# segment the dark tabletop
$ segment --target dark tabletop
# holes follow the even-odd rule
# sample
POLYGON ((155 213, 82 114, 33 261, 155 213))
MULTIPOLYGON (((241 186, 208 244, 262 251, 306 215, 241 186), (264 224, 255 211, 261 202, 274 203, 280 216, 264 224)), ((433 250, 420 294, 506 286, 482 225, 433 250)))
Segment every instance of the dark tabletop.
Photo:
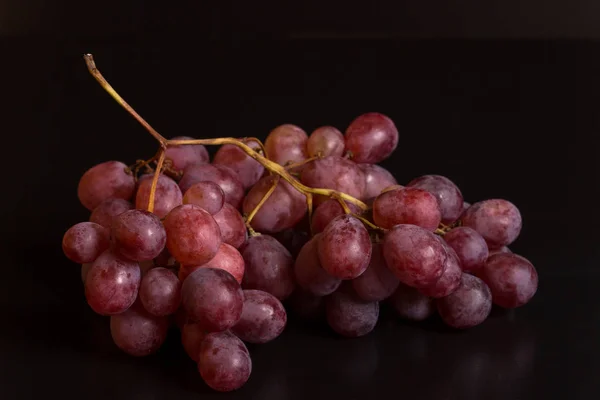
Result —
POLYGON ((1 38, 4 102, 0 132, 3 141, 2 246, 3 273, 0 282, 0 392, 6 400, 66 396, 89 399, 192 399, 196 398, 293 399, 374 399, 389 396, 410 399, 480 399, 595 398, 600 392, 600 308, 598 298, 599 270, 598 155, 600 140, 600 44, 573 40, 508 40, 310 39, 245 41, 240 38, 192 38, 183 30, 171 32, 60 35, 1 38), (165 136, 264 136, 281 123, 294 123, 309 131, 325 123, 344 129, 355 116, 368 111, 384 112, 395 121, 401 136, 395 155, 382 163, 401 183, 428 172, 446 175, 458 184, 468 202, 500 196, 519 206, 525 225, 512 249, 531 260, 540 275, 539 291, 529 305, 510 311, 494 310, 490 319, 480 326, 463 332, 446 329, 438 319, 419 324, 403 322, 385 308, 374 332, 360 339, 340 339, 324 326, 307 324, 292 316, 284 334, 269 344, 249 347, 254 365, 249 383, 237 392, 226 394, 213 393, 202 382, 193 362, 186 357, 175 330, 158 354, 140 360, 123 354, 112 344, 107 319, 94 314, 86 304, 78 266, 65 259, 59 243, 66 228, 89 217, 75 196, 78 178, 90 166, 112 158, 130 163, 155 154, 154 140, 101 89, 86 70, 81 55, 93 52, 99 68, 129 103, 165 136))

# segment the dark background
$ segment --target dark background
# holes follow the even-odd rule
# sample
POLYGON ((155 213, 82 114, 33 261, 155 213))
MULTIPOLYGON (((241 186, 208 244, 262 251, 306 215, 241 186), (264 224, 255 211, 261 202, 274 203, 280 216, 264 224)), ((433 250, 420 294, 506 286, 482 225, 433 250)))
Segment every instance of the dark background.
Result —
POLYGON ((0 134, 3 140, 2 255, 0 350, 0 390, 9 399, 72 395, 90 399, 237 398, 280 399, 330 398, 361 399, 388 396, 430 399, 472 399, 593 398, 600 394, 600 307, 598 303, 598 162, 600 115, 600 45, 593 39, 600 36, 599 5, 592 1, 552 2, 449 1, 443 3, 407 1, 354 4, 337 2, 263 3, 220 2, 218 6, 149 4, 138 0, 115 8, 101 3, 38 2, 3 2, 0 8, 0 40, 3 108, 0 134), (103 91, 86 70, 81 55, 92 52, 102 73, 134 108, 165 136, 264 136, 279 123, 296 123, 308 132, 325 123, 343 130, 356 115, 375 110, 391 116, 401 133, 397 152, 382 164, 402 183, 427 172, 446 175, 458 184, 469 202, 498 196, 515 202, 524 216, 524 229, 512 249, 532 260, 540 275, 539 292, 528 306, 509 312, 496 312, 483 325, 465 332, 448 331, 436 320, 426 324, 408 324, 385 312, 373 333, 361 339, 341 340, 326 328, 309 326, 292 318, 287 332, 270 344, 250 347, 254 364, 251 380, 240 391, 223 396, 208 390, 178 344, 176 331, 157 355, 140 360, 124 355, 112 344, 107 320, 93 314, 85 302, 78 266, 66 260, 59 247, 66 228, 89 217, 75 196, 78 179, 88 167, 111 158, 129 163, 155 153, 154 140, 103 91))

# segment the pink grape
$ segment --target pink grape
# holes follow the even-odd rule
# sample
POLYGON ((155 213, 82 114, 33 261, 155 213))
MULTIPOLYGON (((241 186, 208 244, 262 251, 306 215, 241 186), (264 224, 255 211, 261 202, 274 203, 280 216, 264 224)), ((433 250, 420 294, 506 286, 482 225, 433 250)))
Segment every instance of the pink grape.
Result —
MULTIPOLYGON (((255 215, 251 222, 251 226, 257 231, 267 233, 276 233, 293 227, 304 217, 307 212, 306 199, 304 195, 293 187, 288 183, 280 179, 275 190, 255 215)), ((243 203, 243 212, 248 215, 259 203, 272 186, 275 178, 274 176, 265 176, 259 180, 255 186, 249 191, 243 203)))
POLYGON ((492 199, 479 202, 472 205, 465 213, 462 219, 462 224, 475 230, 486 240, 490 249, 493 249, 511 244, 519 236, 522 225, 522 218, 520 213, 516 206, 507 200, 497 199, 492 199))
POLYGON ((185 323, 182 328, 181 337, 182 345, 187 354, 193 361, 198 362, 200 353, 200 347, 202 342, 208 333, 198 324, 193 322, 185 323))
POLYGON ((225 195, 220 186, 213 182, 207 181, 199 182, 193 185, 187 190, 183 196, 183 204, 194 204, 204 209, 212 215, 214 215, 221 210, 225 201, 225 195))
POLYGON ((245 271, 242 283, 244 289, 255 289, 264 291, 270 293, 280 300, 284 300, 291 294, 295 287, 293 267, 294 261, 288 250, 272 236, 263 234, 258 236, 250 237, 240 250, 245 262, 245 271))
POLYGON ((418 290, 409 286, 402 284, 401 283, 390 298, 390 302, 398 315, 404 319, 414 321, 424 321, 434 314, 436 309, 434 299, 425 295, 418 290))
POLYGON ((186 168, 179 184, 180 189, 184 193, 193 185, 198 182, 209 181, 213 182, 220 186, 225 195, 225 201, 238 209, 240 206, 244 196, 244 188, 240 180, 232 170, 222 165, 203 164, 201 165, 193 165, 186 168))
POLYGON ((492 296, 489 288, 481 279, 469 274, 463 273, 461 279, 461 283, 457 289, 451 294, 436 301, 438 311, 443 321, 451 327, 459 329, 464 329, 473 327, 482 323, 490 315, 492 304, 492 296))
POLYGON ((341 279, 329 275, 323 268, 320 263, 318 253, 318 240, 321 235, 319 232, 309 241, 303 246, 298 255, 295 262, 294 272, 296 281, 301 288, 314 295, 319 296, 324 296, 332 293, 341 285, 341 279))
MULTIPOLYGON (((162 219, 174 208, 182 204, 182 193, 177 184, 174 180, 165 175, 160 174, 157 183, 154 202, 154 209, 153 213, 162 219)), ((151 189, 153 179, 153 175, 144 175, 139 181, 135 204, 137 209, 144 210, 148 208, 151 189)))
POLYGON ((227 243, 236 248, 238 248, 247 240, 247 229, 243 218, 239 211, 237 211, 230 203, 225 203, 219 212, 213 215, 214 220, 218 224, 223 242, 227 243))
POLYGON ((103 201, 110 198, 118 198, 126 200, 130 200, 134 194, 135 188, 135 180, 132 174, 126 172, 127 166, 121 162, 115 161, 109 161, 96 165, 85 172, 81 178, 78 185, 78 197, 80 201, 88 210, 92 211, 103 201))
MULTIPOLYGON (((264 172, 264 168, 259 162, 255 160, 237 146, 227 144, 220 147, 213 160, 213 164, 218 165, 223 165, 228 167, 236 173, 245 190, 251 188, 262 176, 264 172)), ((245 143, 254 150, 258 151, 261 149, 257 142, 252 141, 245 143)))
POLYGON ((232 275, 222 269, 206 268, 200 268, 189 275, 182 284, 182 303, 189 319, 198 322, 203 329, 210 332, 215 331, 223 331, 231 328, 237 323, 242 313, 243 303, 243 293, 239 284, 232 275))
POLYGON ((229 272, 241 285, 245 269, 244 259, 236 248, 226 243, 222 243, 215 257, 205 264, 198 266, 192 266, 182 265, 179 270, 179 280, 182 282, 194 271, 200 268, 218 268, 229 272))
POLYGON ((512 251, 506 246, 502 246, 502 247, 492 250, 489 251, 489 255, 488 258, 495 254, 502 253, 512 253, 512 251))
POLYGON ((62 241, 62 248, 65 255, 72 261, 80 264, 93 262, 100 254, 107 250, 110 244, 109 236, 109 230, 101 225, 91 222, 81 222, 71 227, 65 234, 62 241))
POLYGON ((138 263, 127 260, 112 252, 108 249, 98 257, 94 262, 88 272, 85 283, 85 295, 88 303, 95 312, 101 315, 110 315, 122 313, 126 310, 133 304, 137 297, 141 279, 141 272, 138 263))
POLYGON ((364 226, 361 221, 350 215, 343 215, 335 218, 329 223, 318 240, 318 253, 319 259, 324 270, 329 274, 340 279, 352 279, 357 277, 363 273, 367 268, 371 259, 372 247, 368 231, 364 226))
POLYGON ((382 248, 381 244, 373 244, 371 259, 368 267, 363 274, 352 280, 353 289, 360 298, 366 301, 381 301, 389 297, 395 291, 399 284, 399 280, 388 268, 383 257, 382 248))
POLYGON ((358 164, 359 168, 362 170, 365 177, 365 189, 363 195, 363 199, 367 201, 376 197, 385 189, 391 186, 399 184, 390 172, 376 164, 358 164))
POLYGON ((164 221, 164 227, 167 234, 167 247, 170 253, 174 256, 176 260, 183 264, 196 265, 201 265, 207 262, 215 256, 221 244, 221 233, 218 225, 214 218, 206 211, 194 205, 188 204, 179 206, 172 210, 167 216, 164 221))
POLYGON ((265 148, 269 159, 281 165, 285 165, 291 163, 301 162, 307 158, 306 147, 308 139, 306 132, 299 127, 291 124, 285 124, 277 127, 270 132, 265 141, 265 148))
MULTIPOLYGON (((346 214, 338 201, 334 199, 330 199, 320 204, 314 211, 311 222, 312 232, 317 233, 322 232, 335 217, 346 214)), ((349 202, 348 206, 353 213, 360 214, 360 208, 349 202)))
POLYGON ((405 187, 407 188, 388 191, 377 196, 373 203, 373 219, 375 223, 382 228, 389 229, 398 224, 409 224, 416 225, 431 231, 435 231, 441 220, 440 208, 436 199, 431 193, 421 189, 405 187))
POLYGON ((453 249, 444 242, 444 240, 438 237, 445 250, 447 255, 442 276, 431 286, 419 290, 428 297, 439 298, 447 296, 456 290, 459 286, 461 282, 461 277, 463 272, 459 257, 453 249))
MULTIPOLYGON (((209 163, 210 160, 208 152, 205 146, 201 145, 179 145, 175 146, 170 146, 165 153, 166 158, 172 160, 172 167, 176 170, 184 170, 189 166, 209 163)), ((195 138, 184 136, 180 136, 176 137, 173 137, 172 140, 192 140, 195 138)))
MULTIPOLYGON (((309 187, 318 188, 334 189, 359 199, 363 197, 365 189, 365 178, 363 172, 353 161, 337 156, 331 156, 319 159, 311 162, 304 167, 301 174, 301 182, 309 187)), ((316 206, 327 200, 322 196, 315 196, 314 201, 316 206)))
POLYGON ((100 203, 92 212, 90 216, 90 222, 94 222, 107 228, 111 227, 113 219, 124 212, 134 208, 132 203, 126 200, 118 198, 109 198, 100 203))
POLYGON ((146 311, 155 316, 167 316, 175 313, 179 307, 181 302, 181 283, 175 274, 171 271, 162 267, 158 267, 150 270, 142 279, 139 291, 140 300, 146 311))
POLYGON ((500 253, 490 257, 487 261, 484 266, 477 274, 489 287, 491 291, 493 303, 504 308, 514 308, 519 307, 529 302, 533 297, 537 291, 538 283, 538 275, 536 270, 530 261, 519 255, 508 253, 500 253))
POLYGON ((151 260, 158 256, 164 249, 167 239, 165 230, 158 216, 149 212, 140 210, 129 210, 115 217, 111 230, 112 241, 117 252, 129 259, 135 261, 144 261, 151 260))
POLYGON ((231 330, 231 332, 244 341, 250 343, 266 343, 271 341, 278 337, 283 331, 287 323, 287 314, 285 309, 281 302, 274 296, 266 292, 258 290, 244 290, 244 304, 241 318, 231 330))
POLYGON ((317 296, 298 287, 292 294, 289 299, 289 306, 295 315, 298 315, 302 318, 309 320, 317 320, 325 317, 325 297, 317 296))
POLYGON ((218 332, 208 334, 201 343, 199 356, 198 369, 203 379, 209 387, 220 392, 227 392, 235 390, 243 386, 248 380, 252 370, 252 362, 248 350, 242 341, 230 332, 218 332))
POLYGON ((444 235, 444 240, 455 250, 464 271, 469 272, 475 272, 482 268, 489 255, 488 247, 483 237, 474 230, 468 227, 455 227, 444 235))
POLYGON ((342 156, 345 148, 345 142, 343 134, 336 128, 331 126, 322 126, 311 133, 306 144, 307 153, 308 157, 342 156))
POLYGON ((462 215, 464 201, 462 194, 458 187, 449 179, 443 176, 437 175, 425 175, 411 181, 407 186, 422 189, 427 191, 434 195, 438 201, 441 212, 442 223, 449 224, 457 220, 462 215))
POLYGON ((358 163, 369 163, 373 164, 385 160, 396 149, 399 137, 397 128, 389 117, 379 113, 372 112, 361 115, 352 121, 345 133, 346 149, 352 152, 354 161, 358 163))
POLYGON ((433 285, 443 274, 447 255, 443 246, 433 233, 423 228, 413 225, 400 224, 395 226, 385 234, 383 242, 383 255, 389 269, 406 285, 420 289, 433 285))
POLYGON ((138 357, 147 356, 156 352, 162 345, 166 339, 169 325, 169 320, 165 317, 157 317, 152 315, 147 312, 140 306, 134 306, 123 313, 111 316, 110 321, 110 327, 111 335, 115 344, 123 351, 129 355, 138 357))
POLYGON ((337 333, 346 337, 358 337, 366 335, 373 330, 378 320, 379 314, 379 302, 366 302, 362 300, 351 291, 346 290, 342 287, 326 298, 326 316, 329 326, 337 333))

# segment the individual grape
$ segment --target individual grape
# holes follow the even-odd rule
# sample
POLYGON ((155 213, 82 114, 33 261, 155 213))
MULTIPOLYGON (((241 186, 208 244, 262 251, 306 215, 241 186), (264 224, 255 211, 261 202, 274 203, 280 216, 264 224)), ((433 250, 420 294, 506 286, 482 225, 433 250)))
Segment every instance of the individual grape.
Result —
POLYGON ((240 251, 245 262, 245 271, 242 283, 243 289, 255 289, 264 291, 270 293, 280 300, 284 300, 291 294, 295 287, 293 266, 294 262, 288 250, 272 236, 263 234, 258 236, 250 237, 240 251))
POLYGON ((140 300, 146 311, 155 316, 167 316, 176 312, 181 302, 181 283, 175 274, 171 271, 162 267, 158 267, 149 271, 142 279, 139 291, 140 300))
POLYGON ((307 158, 306 147, 308 139, 306 132, 299 127, 291 124, 285 124, 277 127, 270 132, 265 141, 265 148, 269 159, 281 165, 285 165, 288 163, 295 163, 303 161, 307 158))
POLYGON ((319 259, 324 270, 329 274, 340 279, 354 279, 363 273, 367 268, 371 259, 372 247, 368 231, 364 226, 361 221, 350 215, 343 215, 335 218, 329 223, 318 240, 318 253, 319 259))
POLYGON ((460 261, 463 270, 467 272, 475 272, 483 266, 489 255, 488 247, 483 237, 474 230, 468 227, 457 227, 452 229, 443 236, 447 244, 454 249, 460 261))
POLYGON ((407 188, 388 191, 377 196, 373 203, 373 219, 375 223, 382 228, 389 229, 398 224, 410 224, 419 226, 430 231, 435 231, 441 220, 440 208, 436 199, 431 193, 421 189, 405 187, 407 188))
POLYGON ((413 321, 421 321, 425 320, 435 313, 435 300, 416 289, 401 283, 390 298, 390 302, 397 313, 401 318, 413 321))
POLYGON ((85 283, 85 295, 88 303, 95 312, 101 315, 110 315, 122 313, 132 305, 137 297, 141 279, 141 273, 138 263, 127 260, 109 250, 107 250, 98 257, 94 262, 88 272, 85 283))
POLYGON ((492 296, 489 288, 481 279, 469 274, 463 273, 461 277, 461 284, 453 293, 436 301, 438 311, 443 321, 450 326, 459 329, 466 329, 480 324, 487 318, 491 311, 492 303, 492 296))
POLYGON ((352 280, 353 289, 360 298, 366 301, 381 301, 389 297, 395 291, 399 284, 399 280, 388 268, 383 257, 381 244, 373 244, 371 259, 368 267, 363 274, 352 280))
POLYGON ((282 243, 291 254, 294 259, 297 258, 298 255, 303 246, 311 239, 310 234, 306 231, 295 228, 291 228, 280 232, 275 233, 273 236, 281 243, 282 243))
POLYGON ((365 189, 363 195, 363 199, 367 200, 372 199, 379 195, 383 190, 391 186, 399 184, 390 172, 376 164, 358 164, 359 168, 362 170, 365 177, 365 189))
POLYGON ((493 249, 511 244, 519 236, 522 225, 522 218, 520 213, 516 206, 507 200, 497 199, 492 199, 479 202, 472 205, 465 213, 462 219, 462 225, 472 228, 480 234, 486 241, 490 249, 493 249))
POLYGON ((292 294, 289 299, 289 306, 294 314, 308 320, 317 320, 325 316, 325 297, 317 296, 301 288, 297 288, 292 294))
POLYGON ((183 204, 194 204, 204 209, 212 215, 214 215, 220 211, 223 206, 225 199, 224 193, 220 186, 213 182, 207 181, 199 182, 191 186, 185 193, 183 197, 183 204))
POLYGON ((94 222, 107 228, 110 228, 112 224, 113 218, 125 212, 134 208, 130 201, 118 198, 109 198, 100 203, 92 212, 90 216, 90 222, 94 222))
POLYGON ((65 234, 62 241, 62 248, 65 255, 72 261, 80 264, 93 262, 98 256, 108 248, 110 244, 109 233, 108 229, 98 224, 91 222, 81 222, 71 227, 65 234))
POLYGON ((266 343, 275 339, 282 333, 287 323, 287 314, 285 309, 281 302, 275 297, 269 293, 259 290, 244 290, 244 304, 241 318, 231 330, 237 336, 244 341, 250 343, 266 343))
POLYGON ((489 251, 489 255, 488 258, 495 254, 502 253, 512 253, 512 251, 506 246, 502 246, 502 247, 492 250, 489 251))
POLYGON ((352 153, 354 161, 358 163, 369 163, 374 164, 384 160, 396 149, 399 137, 397 128, 389 117, 379 113, 372 112, 361 115, 352 121, 345 133, 346 149, 352 153))
POLYGON ((389 269, 406 285, 420 289, 430 287, 442 276, 447 256, 444 248, 434 233, 414 225, 400 224, 395 226, 385 234, 383 242, 383 255, 389 269))
POLYGON ((314 295, 319 296, 324 296, 332 293, 341 285, 341 279, 329 275, 323 268, 320 263, 318 253, 318 242, 321 235, 319 232, 308 242, 301 249, 295 262, 294 272, 296 281, 300 287, 314 295))
POLYGON ((172 210, 167 216, 164 221, 164 227, 167 234, 167 247, 170 253, 174 256, 176 260, 183 264, 196 265, 201 265, 207 262, 215 256, 221 244, 221 233, 218 225, 214 218, 206 211, 195 205, 188 204, 179 206, 172 210))
POLYGON ((111 230, 112 241, 117 252, 129 259, 135 261, 144 261, 151 260, 156 257, 163 251, 167 239, 165 229, 158 216, 149 212, 141 210, 129 210, 116 217, 113 222, 111 230))
POLYGON ((179 183, 179 187, 184 194, 191 186, 199 182, 208 181, 214 182, 221 187, 225 195, 225 201, 233 206, 238 210, 244 197, 244 189, 240 180, 232 170, 222 165, 203 164, 201 165, 193 165, 186 168, 182 177, 179 183))
POLYGON ((92 263, 83 263, 81 267, 81 274, 82 282, 85 283, 88 273, 92 265, 92 263))
POLYGON ((345 145, 344 135, 337 128, 330 126, 322 126, 311 133, 306 143, 307 155, 312 158, 313 157, 343 156, 345 145))
MULTIPOLYGON (((251 222, 251 226, 257 231, 267 233, 276 233, 294 227, 305 215, 307 211, 306 200, 305 196, 300 192, 294 188, 287 182, 280 179, 276 188, 255 215, 251 222)), ((269 175, 261 178, 253 188, 248 193, 243 203, 243 210, 244 214, 250 214, 259 203, 272 186, 276 176, 269 175)))
MULTIPOLYGON (((316 233, 322 232, 335 217, 346 214, 340 203, 335 199, 330 199, 320 204, 315 210, 312 217, 311 224, 313 234, 316 233)), ((348 206, 353 213, 360 214, 360 209, 350 202, 348 206)))
POLYGON ((428 191, 436 197, 441 211, 442 223, 449 224, 457 220, 462 214, 464 203, 462 194, 458 187, 449 179, 443 176, 437 175, 425 175, 411 181, 407 186, 417 188, 428 191))
POLYGON ((252 370, 252 362, 248 350, 242 341, 230 332, 217 332, 208 334, 201 343, 199 357, 198 368, 201 376, 208 386, 217 391, 223 392, 227 392, 235 390, 243 386, 248 380, 252 370))
POLYGON ((193 361, 198 362, 200 353, 200 347, 202 342, 208 333, 198 324, 193 322, 184 324, 181 333, 181 337, 182 345, 187 354, 193 361))
MULTIPOLYGON (((194 165, 205 164, 210 162, 209 154, 205 146, 201 145, 179 145, 175 146, 169 146, 165 152, 166 159, 171 159, 173 169, 183 171, 188 167, 194 165)), ((172 140, 192 140, 195 138, 184 136, 180 136, 176 137, 173 137, 172 140)))
POLYGON ((182 284, 182 303, 190 320, 198 322, 205 331, 223 331, 231 328, 237 323, 242 313, 243 303, 243 293, 239 284, 232 275, 222 269, 206 268, 200 268, 188 276, 182 284))
MULTIPOLYGON (((154 209, 153 213, 162 219, 174 208, 182 204, 183 195, 179 187, 175 181, 166 175, 160 174, 157 183, 154 201, 154 209)), ((153 175, 144 175, 138 182, 138 187, 135 204, 137 209, 144 210, 148 208, 151 189, 153 179, 153 175)))
MULTIPOLYGON (((344 158, 336 156, 331 156, 315 160, 305 166, 302 171, 301 176, 301 182, 310 187, 332 189, 342 192, 359 199, 363 197, 365 190, 365 178, 363 172, 354 162, 344 158)), ((316 206, 327 199, 322 196, 315 196, 314 201, 316 206)))
POLYGON ((342 289, 342 287, 326 298, 326 316, 328 324, 334 331, 343 336, 350 337, 358 337, 366 335, 373 330, 377 322, 379 315, 379 302, 366 302, 362 300, 351 291, 342 289))
POLYGON ((510 253, 500 253, 489 258, 482 269, 478 271, 477 276, 487 284, 490 289, 493 303, 504 308, 514 308, 522 306, 530 301, 537 291, 538 283, 538 275, 536 270, 530 261, 521 256, 510 253))
POLYGON ((179 280, 182 282, 194 271, 200 268, 218 268, 229 272, 241 285, 244 274, 245 268, 244 260, 238 250, 232 246, 226 243, 222 243, 215 257, 205 264, 198 266, 192 266, 182 265, 179 270, 179 280))
POLYGON ((169 326, 169 320, 165 317, 157 317, 152 315, 147 312, 140 306, 134 306, 123 313, 111 316, 110 321, 110 327, 111 335, 115 344, 123 351, 128 354, 136 357, 147 356, 156 352, 162 345, 166 339, 169 326))
POLYGON ((94 210, 100 203, 109 198, 118 198, 126 200, 130 200, 134 194, 135 186, 135 179, 131 173, 126 172, 128 167, 121 162, 115 161, 109 161, 96 165, 85 172, 81 178, 78 185, 78 197, 81 203, 90 211, 94 210))
POLYGON ((218 225, 220 230, 222 239, 224 243, 227 243, 236 248, 238 248, 247 240, 247 231, 245 222, 240 212, 229 203, 225 203, 220 211, 212 216, 218 225))
MULTIPOLYGON (((213 164, 218 165, 223 165, 228 167, 236 173, 245 190, 251 188, 262 176, 264 172, 264 167, 257 161, 251 157, 237 146, 227 144, 220 147, 213 159, 213 164)), ((258 151, 261 149, 259 144, 254 141, 250 141, 245 143, 254 150, 258 151)))
POLYGON ((438 237, 441 244, 443 245, 447 255, 444 265, 444 271, 440 278, 431 286, 419 290, 427 296, 434 298, 439 298, 447 296, 455 291, 460 286, 461 278, 463 272, 459 257, 453 249, 442 239, 438 237))

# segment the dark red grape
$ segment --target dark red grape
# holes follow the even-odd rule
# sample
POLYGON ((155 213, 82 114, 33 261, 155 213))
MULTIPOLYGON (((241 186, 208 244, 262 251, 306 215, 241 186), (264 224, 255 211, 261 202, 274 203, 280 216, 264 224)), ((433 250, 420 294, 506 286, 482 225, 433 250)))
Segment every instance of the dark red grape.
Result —
POLYGON ((536 270, 530 261, 521 256, 510 253, 500 253, 494 255, 489 258, 482 269, 478 271, 477 276, 483 280, 489 287, 491 291, 493 303, 504 308, 514 308, 519 307, 529 302, 533 297, 537 291, 538 283, 538 275, 536 270))
POLYGON ((435 300, 427 296, 416 289, 403 284, 400 284, 390 298, 390 302, 399 316, 404 319, 415 321, 421 321, 425 320, 435 313, 435 300))
POLYGON ((475 272, 482 268, 489 255, 488 247, 483 237, 474 230, 468 227, 456 227, 445 234, 444 238, 447 244, 454 249, 459 259, 463 270, 469 272, 475 272))
POLYGON ((156 352, 162 345, 166 339, 169 326, 169 320, 165 317, 157 317, 150 314, 141 307, 134 306, 123 313, 111 316, 110 321, 110 330, 114 342, 121 350, 130 355, 138 357, 147 356, 156 352))
POLYGON ((109 198, 118 198, 126 200, 130 200, 134 194, 135 188, 135 180, 132 174, 127 172, 127 166, 121 162, 115 161, 109 161, 97 165, 86 171, 79 181, 78 190, 78 197, 81 203, 90 211, 94 210, 100 203, 109 198))
POLYGON ((100 203, 92 212, 90 216, 90 222, 94 222, 107 228, 110 228, 112 224, 113 218, 125 212, 134 208, 132 203, 126 200, 117 198, 109 198, 100 203))
POLYGON ((490 249, 493 249, 511 244, 517 238, 520 233, 522 225, 522 218, 520 213, 516 206, 507 200, 497 199, 492 199, 479 202, 472 205, 465 213, 462 219, 462 224, 475 230, 486 240, 490 249))
MULTIPOLYGON (((182 193, 175 181, 166 175, 161 174, 158 179, 155 193, 154 204, 154 209, 153 213, 162 219, 174 208, 182 204, 182 193)), ((144 210, 148 209, 150 193, 153 180, 153 175, 146 175, 139 180, 135 204, 137 209, 144 210)))
POLYGON ((462 271, 460 260, 455 251, 445 243, 443 239, 438 239, 443 245, 447 255, 442 276, 431 286, 419 290, 428 297, 439 298, 447 296, 456 290, 459 286, 461 281, 462 271))
MULTIPOLYGON (((184 170, 190 166, 208 163, 210 160, 208 152, 205 146, 201 145, 178 145, 176 146, 169 146, 165 153, 166 159, 170 159, 172 162, 172 167, 177 170, 184 170)), ((195 138, 184 136, 180 136, 176 137, 173 137, 172 140, 192 140, 195 138)))
POLYGON ((345 148, 345 142, 343 134, 336 128, 331 126, 324 126, 317 129, 311 133, 306 144, 307 152, 308 157, 342 156, 345 148))
MULTIPOLYGON (((264 167, 257 161, 252 158, 237 146, 233 145, 223 145, 217 152, 213 160, 213 164, 218 165, 223 165, 228 167, 236 173, 242 184, 245 190, 251 188, 262 176, 264 172, 264 167)), ((245 143, 256 151, 260 150, 260 145, 253 141, 245 143)))
POLYGON ((212 215, 218 213, 222 208, 225 201, 225 196, 223 190, 216 183, 208 181, 199 182, 191 186, 185 193, 183 197, 183 204, 194 204, 204 209, 212 215))
POLYGON ((241 285, 244 274, 245 268, 244 260, 238 250, 232 246, 226 243, 222 243, 215 257, 205 264, 198 266, 181 265, 179 272, 179 280, 182 282, 194 271, 200 268, 218 268, 229 272, 241 285))
POLYGON ((307 158, 306 147, 308 139, 306 132, 299 127, 291 124, 285 124, 277 127, 270 132, 265 141, 265 148, 269 159, 281 165, 285 165, 291 163, 301 162, 307 158))
POLYGON ((240 206, 244 196, 244 189, 240 180, 232 170, 222 165, 201 164, 203 165, 193 165, 186 168, 179 184, 180 189, 184 193, 193 185, 199 182, 208 181, 214 182, 221 187, 225 195, 225 201, 238 209, 240 206))
POLYGON ((379 314, 379 302, 366 302, 350 291, 341 288, 326 298, 326 316, 328 324, 334 331, 343 336, 350 337, 358 337, 366 335, 373 330, 378 320, 379 314))
POLYGON ((481 279, 469 274, 463 273, 461 279, 461 283, 457 289, 451 294, 436 301, 438 311, 443 321, 450 326, 459 329, 466 329, 480 324, 490 315, 492 304, 492 296, 489 288, 481 279))
POLYGON ((252 370, 252 362, 248 350, 242 341, 230 332, 209 333, 203 340, 200 347, 198 367, 200 374, 208 386, 217 391, 223 392, 227 392, 235 390, 243 386, 248 380, 252 370))
POLYGON ((219 212, 218 212, 212 216, 218 225, 221 233, 222 241, 238 249, 247 239, 247 231, 244 219, 243 218, 239 211, 230 204, 225 203, 219 212))
POLYGON ((315 235, 312 239, 303 246, 296 259, 294 270, 296 281, 300 287, 314 295, 319 296, 324 296, 334 292, 338 288, 341 283, 341 279, 329 275, 322 267, 319 260, 318 251, 318 241, 321 233, 315 235))
POLYGON ((142 279, 139 294, 140 300, 144 308, 151 314, 155 316, 166 316, 175 313, 179 307, 181 302, 181 283, 175 274, 171 270, 161 267, 157 267, 149 271, 142 279))
POLYGON ((111 230, 112 241, 117 252, 128 259, 136 261, 142 261, 151 260, 158 256, 163 250, 167 239, 165 230, 158 216, 143 210, 129 210, 115 217, 111 230))
POLYGON ((369 265, 363 274, 352 280, 352 284, 355 292, 362 299, 366 301, 380 301, 386 299, 395 291, 399 284, 399 280, 388 268, 383 257, 382 248, 382 244, 372 244, 372 253, 369 265))
POLYGON ((244 341, 250 343, 266 343, 275 339, 282 333, 287 323, 287 314, 285 309, 281 302, 274 296, 266 292, 258 290, 244 290, 244 304, 241 318, 238 322, 231 330, 234 334, 244 341))
POLYGON ((64 253, 70 260, 80 264, 93 262, 100 254, 107 250, 110 244, 110 231, 106 228, 98 224, 91 222, 82 222, 75 225, 68 230, 63 237, 62 244, 62 248, 64 253))
POLYGON ((345 132, 346 148, 352 153, 354 161, 358 163, 378 163, 390 156, 397 146, 399 137, 397 128, 389 117, 379 113, 373 112, 361 115, 352 121, 345 132))
POLYGON ((302 248, 311 238, 309 233, 296 227, 297 228, 291 228, 274 234, 273 236, 281 243, 282 243, 291 254, 294 259, 298 256, 299 253, 302 248))
MULTIPOLYGON (((301 174, 301 179, 302 183, 310 187, 319 188, 333 189, 347 194, 358 199, 363 198, 365 187, 365 178, 363 173, 356 163, 347 159, 337 156, 330 156, 324 158, 318 159, 311 162, 304 167, 301 174)), ((322 196, 315 196, 314 201, 316 206, 328 199, 322 196)))
POLYGON ((376 164, 358 164, 359 168, 363 171, 365 178, 365 188, 363 196, 363 199, 367 201, 376 197, 385 189, 393 185, 397 185, 397 181, 390 172, 376 164))
MULTIPOLYGON (((311 222, 312 234, 322 232, 329 223, 336 217, 345 214, 344 210, 338 201, 334 199, 330 199, 320 204, 314 211, 311 222)), ((351 202, 348 206, 352 212, 359 214, 361 210, 351 202)))
POLYGON ((392 190, 383 193, 376 197, 373 203, 373 219, 376 224, 381 227, 387 229, 399 224, 409 224, 416 225, 431 231, 435 231, 441 220, 440 208, 436 199, 431 193, 421 189, 407 187, 402 189, 392 190))
POLYGON ((407 186, 425 190, 433 194, 438 201, 441 212, 442 223, 449 224, 455 221, 461 216, 463 209, 463 197, 461 192, 457 186, 449 179, 443 176, 437 175, 425 175, 411 181, 407 186))
POLYGON ((208 333, 198 324, 193 322, 183 324, 181 332, 181 339, 184 349, 188 355, 193 361, 198 362, 200 353, 200 347, 202 342, 208 333))
POLYGON ((360 220, 350 215, 343 215, 335 218, 330 222, 322 233, 318 240, 318 251, 319 259, 324 270, 329 274, 340 279, 352 279, 357 277, 363 273, 367 268, 371 259, 372 248, 369 233, 360 220))

